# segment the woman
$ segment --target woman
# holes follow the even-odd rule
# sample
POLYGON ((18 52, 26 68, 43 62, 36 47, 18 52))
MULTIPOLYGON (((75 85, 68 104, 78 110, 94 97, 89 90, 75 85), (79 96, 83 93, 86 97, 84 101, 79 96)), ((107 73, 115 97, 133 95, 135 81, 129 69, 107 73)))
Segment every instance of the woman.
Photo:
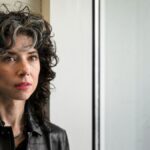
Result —
POLYGON ((50 81, 55 78, 55 74, 52 69, 57 63, 58 58, 57 57, 54 46, 51 39, 51 29, 49 23, 44 20, 42 16, 33 14, 29 11, 28 7, 26 7, 19 11, 9 11, 7 8, 7 12, 0 12, 0 150, 65 150, 69 150, 69 147, 66 133, 63 129, 49 122, 46 116, 45 106, 49 99, 50 89, 49 85, 50 81))

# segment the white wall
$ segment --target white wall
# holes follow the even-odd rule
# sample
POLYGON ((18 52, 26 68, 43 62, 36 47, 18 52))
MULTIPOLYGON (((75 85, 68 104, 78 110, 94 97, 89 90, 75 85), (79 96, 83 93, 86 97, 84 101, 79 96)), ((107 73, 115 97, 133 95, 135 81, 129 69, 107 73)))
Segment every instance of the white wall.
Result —
POLYGON ((91 45, 92 39, 91 33, 92 27, 91 13, 92 5, 91 7, 92 0, 51 0, 51 23, 53 27, 53 31, 55 35, 54 39, 56 40, 57 49, 60 60, 59 64, 56 68, 57 76, 54 82, 56 89, 52 91, 51 102, 51 120, 55 123, 66 129, 68 134, 70 145, 71 150, 91 150, 91 144, 92 136, 91 138, 92 122, 91 113, 92 105, 92 86, 91 88, 92 79, 91 74, 92 76, 92 43, 91 45))
POLYGON ((150 141, 149 143, 150 135, 150 99, 149 101, 150 93, 149 91, 150 87, 150 72, 149 68, 150 64, 150 22, 150 0, 101 0, 101 18, 102 16, 101 25, 101 53, 103 58, 101 64, 101 68, 105 71, 101 73, 102 77, 102 82, 101 86, 104 90, 101 99, 102 107, 101 111, 103 115, 101 117, 101 150, 148 150, 150 146, 150 141))

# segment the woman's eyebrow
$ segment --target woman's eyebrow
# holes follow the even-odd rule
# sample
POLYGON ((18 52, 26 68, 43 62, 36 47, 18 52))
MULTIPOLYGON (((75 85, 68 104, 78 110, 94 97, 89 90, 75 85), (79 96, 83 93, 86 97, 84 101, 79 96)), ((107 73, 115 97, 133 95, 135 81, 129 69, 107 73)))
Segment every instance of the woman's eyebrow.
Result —
MULTIPOLYGON (((17 55, 19 53, 12 51, 8 51, 2 54, 0 54, 4 56, 7 55, 17 55)), ((27 54, 32 55, 33 54, 37 54, 38 56, 38 51, 37 50, 33 50, 31 51, 27 51, 27 54)))
POLYGON ((28 51, 28 54, 37 54, 39 53, 35 50, 33 51, 28 51))
POLYGON ((3 55, 15 55, 17 53, 14 52, 8 51, 2 54, 3 55))

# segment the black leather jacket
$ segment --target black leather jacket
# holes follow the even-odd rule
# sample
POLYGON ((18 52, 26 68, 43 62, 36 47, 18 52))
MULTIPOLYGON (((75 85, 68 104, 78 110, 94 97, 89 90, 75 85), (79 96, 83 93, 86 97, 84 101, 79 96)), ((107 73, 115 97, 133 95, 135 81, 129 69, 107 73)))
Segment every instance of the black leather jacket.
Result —
MULTIPOLYGON (((29 127, 27 131, 27 150, 69 150, 69 145, 66 132, 61 128, 53 124, 45 121, 43 126, 39 126, 35 121, 31 113, 29 113, 28 121, 29 127)), ((0 123, 0 150, 15 150, 14 141, 13 135, 11 127, 5 127, 2 122, 1 120, 0 123)))

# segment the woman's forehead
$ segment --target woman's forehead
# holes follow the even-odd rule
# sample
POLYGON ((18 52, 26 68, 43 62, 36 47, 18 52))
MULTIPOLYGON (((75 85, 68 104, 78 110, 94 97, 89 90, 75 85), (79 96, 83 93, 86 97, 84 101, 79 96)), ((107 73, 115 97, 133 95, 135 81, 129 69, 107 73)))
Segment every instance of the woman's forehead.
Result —
POLYGON ((24 51, 33 49, 33 45, 34 47, 33 42, 33 38, 25 35, 20 35, 16 36, 14 44, 10 49, 10 50, 14 50, 21 51, 19 50, 24 51))

